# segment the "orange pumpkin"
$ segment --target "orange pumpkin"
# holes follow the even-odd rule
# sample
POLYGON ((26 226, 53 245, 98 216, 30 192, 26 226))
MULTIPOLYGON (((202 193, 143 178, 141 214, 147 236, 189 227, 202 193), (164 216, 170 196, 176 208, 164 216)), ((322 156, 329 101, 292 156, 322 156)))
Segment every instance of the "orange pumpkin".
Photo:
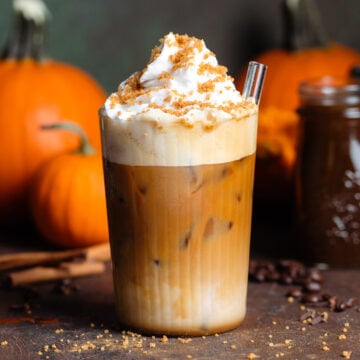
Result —
MULTIPOLYGON (((90 146, 86 137, 82 130, 74 124, 64 123, 49 125, 48 128, 69 129, 80 135, 81 139, 80 149, 74 152, 57 156, 45 162, 36 172, 31 182, 29 196, 31 213, 36 226, 45 239, 54 244, 61 247, 72 248, 88 246, 108 241, 107 218, 102 162, 101 156, 90 146)), ((43 131, 47 132, 58 132, 56 131, 43 131)))
POLYGON ((44 33, 44 22, 46 9, 43 3, 39 0, 33 2, 39 9, 40 18, 33 18, 21 6, 24 2, 19 2, 15 12, 15 30, 0 62, 0 223, 23 221, 26 217, 26 192, 29 180, 35 171, 44 160, 57 154, 78 147, 78 139, 75 135, 65 131, 49 132, 41 131, 40 127, 44 124, 66 120, 74 121, 82 125, 95 147, 100 147, 100 132, 98 122, 97 112, 105 98, 105 93, 97 83, 85 72, 75 67, 52 60, 45 59, 42 52, 44 33))
MULTIPOLYGON (((326 75, 337 76, 347 76, 352 66, 360 62, 360 54, 354 50, 333 42, 328 42, 319 23, 313 20, 318 18, 313 2, 306 0, 284 0, 286 29, 287 45, 285 49, 272 49, 256 57, 257 61, 266 64, 268 68, 260 105, 257 158, 254 197, 264 202, 287 201, 292 198, 293 182, 293 173, 296 156, 296 145, 298 118, 296 110, 299 105, 298 86, 304 80, 326 75)), ((246 74, 243 71, 237 79, 237 86, 240 91, 246 74)))

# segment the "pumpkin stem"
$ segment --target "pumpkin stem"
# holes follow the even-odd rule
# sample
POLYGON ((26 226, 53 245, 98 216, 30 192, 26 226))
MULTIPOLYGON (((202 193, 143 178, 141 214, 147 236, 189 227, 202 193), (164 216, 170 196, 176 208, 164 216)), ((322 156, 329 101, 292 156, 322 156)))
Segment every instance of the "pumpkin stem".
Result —
POLYGON ((41 129, 47 130, 58 129, 64 130, 68 130, 75 133, 79 136, 80 140, 80 144, 78 149, 73 152, 76 153, 84 155, 92 155, 96 153, 96 152, 95 148, 91 145, 85 132, 82 128, 82 127, 77 124, 73 122, 67 121, 61 121, 63 122, 55 123, 45 124, 41 126, 41 129))
POLYGON ((323 26, 319 12, 315 4, 314 0, 283 0, 283 5, 285 33, 285 48, 291 51, 315 47, 326 47, 328 44, 328 37, 323 26))
POLYGON ((45 26, 47 21, 50 17, 50 14, 46 6, 42 0, 13 0, 13 11, 14 19, 13 32, 8 41, 1 55, 1 59, 15 59, 20 60, 26 58, 32 58, 39 61, 44 58, 44 54, 45 26))

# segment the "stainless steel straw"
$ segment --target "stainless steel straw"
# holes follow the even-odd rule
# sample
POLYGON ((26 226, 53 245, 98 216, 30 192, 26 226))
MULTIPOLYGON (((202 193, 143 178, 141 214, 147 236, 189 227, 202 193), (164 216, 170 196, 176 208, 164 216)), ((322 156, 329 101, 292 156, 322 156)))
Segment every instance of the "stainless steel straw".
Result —
POLYGON ((256 104, 258 104, 260 100, 263 87, 264 80, 267 68, 267 66, 263 64, 254 61, 250 61, 249 63, 243 90, 243 97, 246 99, 250 97, 254 98, 256 104))

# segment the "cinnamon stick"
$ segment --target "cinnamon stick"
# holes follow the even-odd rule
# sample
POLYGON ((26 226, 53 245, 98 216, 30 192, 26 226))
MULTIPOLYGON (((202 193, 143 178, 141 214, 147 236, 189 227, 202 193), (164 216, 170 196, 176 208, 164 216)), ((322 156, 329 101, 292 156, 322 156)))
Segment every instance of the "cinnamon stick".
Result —
POLYGON ((110 248, 108 243, 97 245, 84 248, 59 251, 33 252, 28 252, 0 255, 0 271, 14 269, 14 268, 38 265, 57 262, 78 257, 84 258, 90 260, 106 261, 110 260, 110 248))
POLYGON ((106 268, 104 263, 100 261, 80 261, 82 262, 73 261, 71 262, 66 262, 60 263, 58 267, 54 267, 38 266, 24 270, 11 272, 7 276, 8 283, 12 286, 17 286, 64 279, 100 274, 104 272, 106 268))

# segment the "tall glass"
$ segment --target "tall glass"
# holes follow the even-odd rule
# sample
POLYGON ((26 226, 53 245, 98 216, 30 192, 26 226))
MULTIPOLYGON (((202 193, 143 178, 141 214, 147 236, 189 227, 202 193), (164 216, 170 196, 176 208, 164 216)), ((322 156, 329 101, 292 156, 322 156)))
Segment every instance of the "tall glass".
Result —
MULTIPOLYGON (((115 142, 122 143, 121 151, 126 151, 126 135, 119 132, 115 134, 110 119, 100 110, 106 192, 116 305, 119 320, 124 325, 146 333, 176 335, 201 335, 221 332, 237 327, 245 318, 250 236, 257 122, 257 107, 250 113, 244 112, 243 118, 231 119, 231 127, 225 122, 212 129, 207 129, 203 136, 206 146, 223 147, 244 147, 249 150, 237 158, 220 162, 214 159, 213 163, 199 163, 176 166, 140 166, 116 162, 112 156, 115 142), (236 131, 235 141, 229 141, 229 131, 236 131)), ((175 131, 183 140, 185 131, 198 131, 197 126, 190 128, 178 124, 160 130, 165 134, 172 133, 171 142, 163 139, 164 146, 178 147, 176 152, 181 155, 183 143, 173 136, 175 131)), ((196 156, 197 147, 186 151, 196 156)))

